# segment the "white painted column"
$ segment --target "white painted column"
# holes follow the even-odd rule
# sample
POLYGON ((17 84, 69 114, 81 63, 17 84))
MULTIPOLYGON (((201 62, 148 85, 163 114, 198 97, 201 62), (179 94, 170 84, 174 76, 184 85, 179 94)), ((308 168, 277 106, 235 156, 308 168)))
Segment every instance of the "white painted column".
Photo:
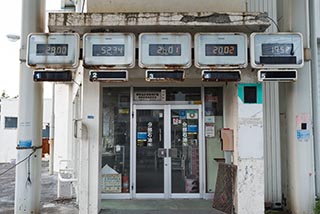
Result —
MULTIPOLYGON (((314 161, 312 109, 312 100, 311 91, 312 87, 311 72, 311 67, 310 62, 306 61, 302 69, 298 69, 298 80, 294 83, 285 85, 286 91, 286 104, 285 102, 286 109, 287 127, 288 181, 288 205, 293 214, 313 213, 315 194, 314 161)), ((292 15, 287 17, 289 20, 290 25, 285 26, 288 31, 299 32, 303 34, 305 48, 310 47, 309 10, 309 6, 308 1, 292 0, 286 5, 285 12, 292 15)))
POLYGON ((83 93, 82 106, 82 139, 80 143, 80 161, 79 184, 79 214, 99 213, 100 209, 100 202, 101 198, 100 187, 100 175, 101 161, 100 149, 101 131, 100 96, 100 82, 90 82, 88 76, 88 70, 84 70, 84 74, 82 91, 83 93))
POLYGON ((238 121, 237 138, 235 156, 235 163, 238 167, 237 174, 237 188, 236 192, 237 196, 236 205, 236 210, 238 214, 264 214, 264 153, 263 149, 264 145, 263 140, 263 116, 262 93, 262 88, 261 84, 249 83, 251 84, 246 84, 238 83, 238 107, 233 106, 238 109, 238 121), (257 86, 257 103, 244 103, 244 86, 257 86))
POLYGON ((71 84, 55 83, 55 100, 54 104, 55 114, 54 125, 55 129, 54 152, 54 171, 57 172, 59 171, 59 164, 61 160, 71 160, 72 154, 71 156, 72 151, 70 147, 72 144, 72 140, 70 140, 70 135, 72 135, 72 130, 71 126, 72 122, 72 104, 71 97, 72 99, 71 88, 71 84))
POLYGON ((317 0, 310 0, 310 25, 311 23, 310 32, 311 45, 311 49, 312 63, 312 90, 313 112, 314 138, 315 152, 314 150, 315 155, 316 187, 316 193, 317 197, 320 197, 320 71, 319 67, 320 63, 320 48, 318 40, 320 37, 320 28, 319 24, 320 22, 319 18, 320 12, 320 2, 317 0))
POLYGON ((43 94, 42 83, 33 83, 33 69, 28 68, 26 65, 26 57, 27 35, 32 32, 43 32, 44 26, 43 24, 45 11, 45 1, 41 0, 31 0, 27 1, 22 1, 22 23, 21 34, 20 65, 19 94, 18 139, 17 162, 24 161, 16 167, 15 198, 15 214, 22 214, 24 213, 28 214, 32 213, 36 214, 40 213, 40 190, 41 184, 40 180, 41 176, 42 140, 42 130, 43 94), (34 149, 40 147, 40 149, 34 149))

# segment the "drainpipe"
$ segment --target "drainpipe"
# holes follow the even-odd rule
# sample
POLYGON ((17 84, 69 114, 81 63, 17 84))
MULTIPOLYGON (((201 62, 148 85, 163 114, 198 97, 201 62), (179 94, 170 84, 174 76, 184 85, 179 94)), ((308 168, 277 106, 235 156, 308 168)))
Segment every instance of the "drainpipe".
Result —
POLYGON ((26 67, 26 60, 27 35, 32 32, 44 32, 45 8, 45 0, 29 0, 27 1, 22 1, 21 43, 20 52, 20 66, 19 89, 19 108, 18 117, 19 121, 18 125, 17 154, 17 163, 22 162, 16 167, 15 186, 15 214, 39 214, 41 209, 40 203, 41 169, 42 147, 42 139, 43 93, 42 83, 37 83, 33 82, 33 69, 26 67))
POLYGON ((316 196, 320 198, 320 75, 318 69, 318 55, 317 51, 318 47, 317 40, 317 23, 316 18, 319 15, 317 11, 319 9, 319 5, 316 2, 316 0, 309 0, 310 26, 310 35, 312 63, 311 62, 312 73, 311 71, 312 79, 312 86, 313 108, 313 123, 314 129, 313 133, 314 137, 314 145, 315 167, 315 174, 316 196))

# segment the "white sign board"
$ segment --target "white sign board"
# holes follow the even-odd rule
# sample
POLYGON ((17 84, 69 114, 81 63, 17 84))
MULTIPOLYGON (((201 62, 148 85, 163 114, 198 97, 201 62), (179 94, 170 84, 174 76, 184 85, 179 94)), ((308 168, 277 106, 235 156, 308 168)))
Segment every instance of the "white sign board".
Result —
POLYGON ((122 175, 120 174, 103 174, 102 177, 102 192, 107 193, 121 193, 122 189, 122 175))

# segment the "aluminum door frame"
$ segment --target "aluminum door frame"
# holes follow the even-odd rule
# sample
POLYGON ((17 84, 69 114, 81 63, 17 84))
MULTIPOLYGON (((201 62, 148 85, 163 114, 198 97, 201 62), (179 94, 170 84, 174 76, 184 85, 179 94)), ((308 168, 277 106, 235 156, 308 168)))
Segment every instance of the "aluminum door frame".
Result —
POLYGON ((203 138, 202 115, 202 105, 133 105, 132 135, 131 142, 132 147, 131 154, 131 179, 130 183, 131 191, 131 198, 144 199, 157 198, 161 199, 180 198, 203 198, 204 192, 204 145, 203 138), (172 193, 171 174, 171 158, 164 158, 164 193, 136 193, 136 134, 137 110, 163 110, 164 114, 164 148, 167 149, 171 148, 171 110, 174 109, 198 110, 198 123, 199 159, 199 193, 172 193))
POLYGON ((170 129, 169 128, 167 124, 171 121, 168 121, 169 118, 164 115, 169 115, 169 113, 165 105, 133 105, 133 121, 132 119, 133 125, 132 137, 131 146, 132 144, 131 163, 131 176, 132 198, 137 199, 151 199, 149 198, 158 199, 165 199, 169 198, 168 187, 168 170, 166 170, 166 166, 168 165, 168 158, 164 158, 164 193, 136 193, 136 150, 137 144, 136 146, 137 115, 137 110, 163 110, 164 124, 163 130, 164 132, 164 148, 168 148, 165 133, 169 131, 166 129, 170 129))

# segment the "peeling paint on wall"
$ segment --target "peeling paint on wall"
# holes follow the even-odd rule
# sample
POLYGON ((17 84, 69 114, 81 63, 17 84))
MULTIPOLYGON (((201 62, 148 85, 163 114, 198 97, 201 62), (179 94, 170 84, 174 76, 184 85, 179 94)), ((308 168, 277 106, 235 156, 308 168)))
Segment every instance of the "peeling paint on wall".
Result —
POLYGON ((238 185, 237 191, 238 199, 238 208, 237 213, 246 214, 264 214, 264 187, 263 189, 264 183, 264 163, 263 159, 240 159, 238 163, 237 185, 238 185))
POLYGON ((231 20, 228 14, 214 13, 212 15, 206 16, 193 16, 187 15, 182 17, 180 21, 187 23, 188 22, 202 22, 219 23, 230 23, 231 21, 231 20))

